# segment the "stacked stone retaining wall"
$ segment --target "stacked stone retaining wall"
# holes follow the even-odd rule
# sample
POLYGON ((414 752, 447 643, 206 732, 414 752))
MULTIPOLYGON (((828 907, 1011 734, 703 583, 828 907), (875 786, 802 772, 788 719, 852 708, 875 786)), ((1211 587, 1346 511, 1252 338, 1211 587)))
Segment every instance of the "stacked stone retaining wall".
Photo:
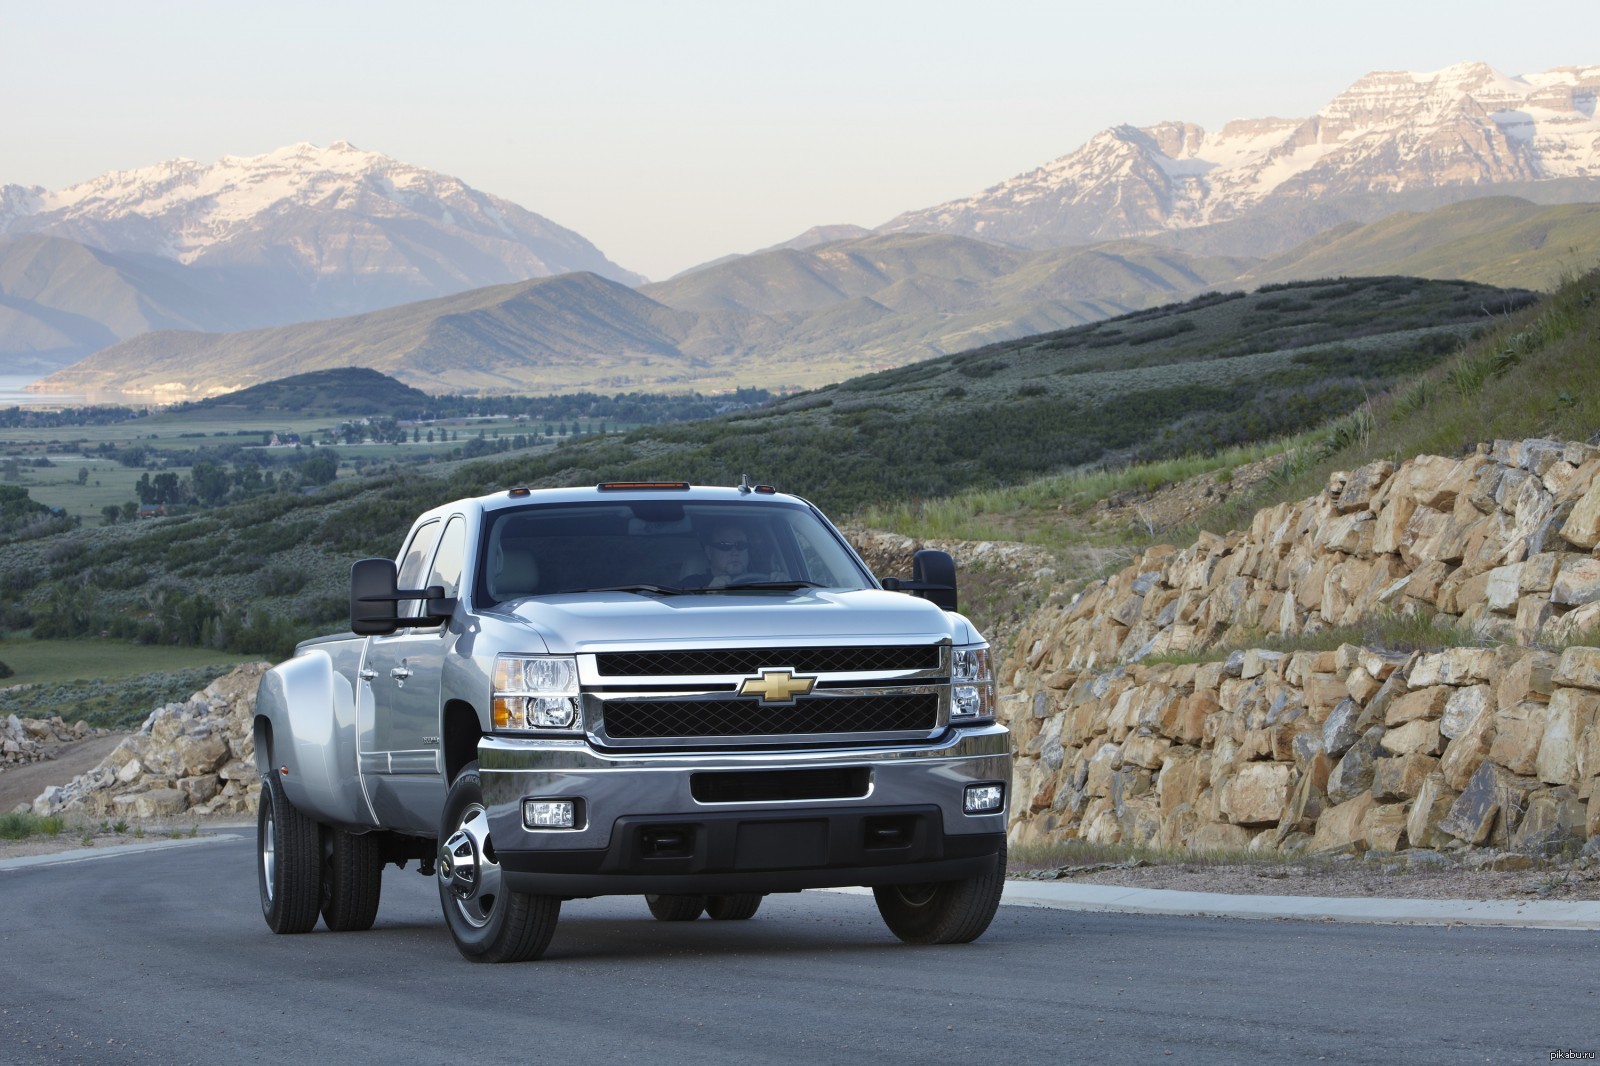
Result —
POLYGON ((1568 645, 1600 627, 1600 451, 1584 443, 1498 441, 1460 459, 1426 456, 1335 475, 1322 494, 1258 512, 1247 531, 1201 537, 1186 549, 1158 546, 1063 607, 1046 607, 1024 625, 1002 673, 1002 714, 1017 734, 1012 837, 1022 843, 1075 838, 1204 851, 1245 847, 1313 851, 1494 846, 1551 851, 1600 833, 1599 649, 1568 645), (1323 652, 1239 652, 1220 662, 1142 666, 1145 660, 1270 633, 1288 637, 1362 623, 1384 613, 1420 615, 1458 627, 1476 646, 1406 656, 1348 644, 1323 652))

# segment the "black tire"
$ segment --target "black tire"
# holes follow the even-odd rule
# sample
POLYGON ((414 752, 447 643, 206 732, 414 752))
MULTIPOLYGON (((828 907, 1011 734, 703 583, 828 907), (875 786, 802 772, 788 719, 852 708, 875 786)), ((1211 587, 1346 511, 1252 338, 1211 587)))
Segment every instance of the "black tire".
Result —
POLYGON ((879 886, 872 889, 880 914, 888 927, 902 941, 913 944, 948 944, 967 943, 980 937, 994 918, 1005 882, 1006 850, 1003 843, 990 873, 960 881, 925 884, 879 886))
POLYGON ((354 834, 338 829, 325 827, 322 836, 323 875, 320 913, 328 930, 337 932, 369 930, 373 924, 379 907, 383 861, 380 835, 376 833, 354 834))
POLYGON ((747 920, 754 916, 764 899, 764 893, 745 893, 730 895, 712 895, 707 897, 706 912, 711 919, 718 920, 747 920))
POLYGON ((438 865, 439 892, 446 923, 459 952, 470 961, 490 963, 522 962, 539 958, 546 950, 559 920, 561 898, 516 892, 504 886, 489 836, 477 761, 465 766, 450 787, 441 819, 438 865))
POLYGON ((309 932, 315 926, 322 895, 321 874, 320 826, 290 804, 277 780, 269 776, 263 779, 258 812, 258 886, 264 918, 274 933, 293 934, 309 932))
POLYGON ((658 920, 666 922, 683 922, 696 920, 706 908, 708 898, 703 895, 651 894, 644 897, 651 914, 658 920))

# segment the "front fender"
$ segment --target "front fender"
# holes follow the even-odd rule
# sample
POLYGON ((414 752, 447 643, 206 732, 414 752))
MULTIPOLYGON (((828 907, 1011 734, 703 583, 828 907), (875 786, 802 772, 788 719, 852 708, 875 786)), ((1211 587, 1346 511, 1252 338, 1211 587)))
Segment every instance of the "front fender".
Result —
POLYGON ((335 644, 308 648, 264 674, 259 684, 256 707, 256 765, 262 776, 273 775, 294 807, 316 820, 347 828, 378 827, 357 775, 355 692, 350 678, 359 660, 361 641, 347 641, 348 648, 335 644))

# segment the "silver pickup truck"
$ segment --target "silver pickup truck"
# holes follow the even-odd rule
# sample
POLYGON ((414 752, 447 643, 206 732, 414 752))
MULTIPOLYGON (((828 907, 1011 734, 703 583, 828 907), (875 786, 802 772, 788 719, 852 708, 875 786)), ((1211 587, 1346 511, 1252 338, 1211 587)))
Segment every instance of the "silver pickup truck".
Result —
POLYGON ((805 500, 746 482, 735 489, 632 483, 537 491, 520 488, 443 505, 416 519, 396 560, 362 560, 351 567, 351 632, 308 641, 262 679, 255 711, 255 752, 262 779, 257 870, 263 914, 272 931, 347 930, 369 929, 376 916, 384 864, 414 861, 436 880, 445 920, 463 956, 493 962, 535 959, 546 950, 565 899, 640 893, 658 920, 749 919, 766 893, 870 885, 887 926, 907 943, 970 942, 989 926, 1003 888, 1010 734, 994 721, 994 682, 988 644, 956 608, 954 563, 942 552, 919 552, 911 579, 878 581, 824 516, 805 500))

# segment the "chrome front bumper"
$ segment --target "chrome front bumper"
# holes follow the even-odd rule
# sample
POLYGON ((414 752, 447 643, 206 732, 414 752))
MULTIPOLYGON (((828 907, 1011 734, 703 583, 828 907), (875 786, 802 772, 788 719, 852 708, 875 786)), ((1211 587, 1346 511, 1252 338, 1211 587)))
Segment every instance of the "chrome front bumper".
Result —
POLYGON ((485 737, 479 744, 479 769, 494 847, 509 883, 520 891, 577 896, 638 892, 778 891, 809 887, 955 879, 984 872, 1004 842, 1006 811, 967 815, 962 806, 967 784, 1011 782, 1011 741, 1005 727, 989 725, 951 730, 940 742, 882 748, 693 753, 601 753, 584 742, 485 737), (761 771, 852 770, 866 783, 859 793, 841 797, 705 803, 696 797, 691 775, 732 773, 758 779, 761 771), (582 822, 571 830, 527 829, 522 822, 522 799, 581 799, 582 822), (682 846, 661 848, 658 841, 682 838, 682 846))

